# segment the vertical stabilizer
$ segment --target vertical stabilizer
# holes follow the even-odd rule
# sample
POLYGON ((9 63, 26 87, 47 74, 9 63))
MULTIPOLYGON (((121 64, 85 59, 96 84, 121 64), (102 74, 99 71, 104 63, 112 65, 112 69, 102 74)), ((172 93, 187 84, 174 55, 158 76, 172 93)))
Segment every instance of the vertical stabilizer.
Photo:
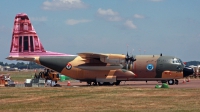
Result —
POLYGON ((27 15, 28 14, 21 13, 19 14, 17 14, 14 21, 14 25, 13 29, 12 40, 11 44, 10 53, 20 53, 37 52, 46 52, 43 47, 36 33, 36 32, 33 27, 27 15))
POLYGON ((10 50, 10 54, 8 58, 6 59, 10 59, 14 57, 25 57, 42 56, 59 56, 68 55, 63 53, 50 52, 45 50, 42 44, 39 39, 39 38, 30 21, 27 15, 28 14, 22 13, 18 13, 20 14, 17 14, 14 20, 14 24, 12 37, 10 50))

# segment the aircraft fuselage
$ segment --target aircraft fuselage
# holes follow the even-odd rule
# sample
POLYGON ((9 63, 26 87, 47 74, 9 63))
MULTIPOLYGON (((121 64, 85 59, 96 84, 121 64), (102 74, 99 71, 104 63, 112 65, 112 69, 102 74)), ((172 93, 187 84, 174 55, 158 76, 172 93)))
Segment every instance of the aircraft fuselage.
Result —
POLYGON ((110 70, 86 70, 78 68, 81 66, 83 67, 85 66, 90 68, 95 67, 105 67, 105 69, 108 65, 107 63, 103 63, 98 59, 92 59, 85 61, 85 59, 84 59, 79 56, 57 56, 53 57, 45 56, 38 57, 35 61, 39 64, 54 70, 75 79, 86 81, 90 80, 93 81, 99 79, 114 79, 122 81, 137 80, 153 80, 174 79, 183 78, 183 73, 182 71, 184 67, 180 59, 176 58, 172 56, 147 55, 136 55, 135 57, 136 61, 133 62, 133 64, 129 63, 127 68, 126 69, 127 64, 124 64, 122 69, 110 70), (131 71, 136 75, 134 75, 128 72, 131 71))

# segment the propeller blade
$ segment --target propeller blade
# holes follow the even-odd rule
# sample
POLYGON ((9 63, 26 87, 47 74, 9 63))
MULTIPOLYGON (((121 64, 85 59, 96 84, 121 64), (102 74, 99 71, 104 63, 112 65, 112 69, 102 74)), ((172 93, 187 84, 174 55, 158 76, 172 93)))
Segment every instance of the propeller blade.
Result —
POLYGON ((127 69, 128 69, 130 64, 133 64, 134 60, 135 62, 136 60, 133 56, 133 52, 131 57, 130 55, 129 57, 128 50, 125 58, 126 68, 127 69))
POLYGON ((128 70, 128 62, 126 65, 126 69, 128 70))
POLYGON ((137 60, 133 57, 133 54, 129 59, 131 63, 131 64, 135 61, 137 60))

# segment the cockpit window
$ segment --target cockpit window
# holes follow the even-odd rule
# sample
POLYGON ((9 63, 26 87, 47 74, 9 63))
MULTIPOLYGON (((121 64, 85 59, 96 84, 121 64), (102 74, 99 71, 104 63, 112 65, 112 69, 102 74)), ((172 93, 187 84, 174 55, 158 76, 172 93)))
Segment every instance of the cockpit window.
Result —
POLYGON ((172 63, 177 64, 181 64, 181 60, 176 58, 173 58, 172 61, 172 63))

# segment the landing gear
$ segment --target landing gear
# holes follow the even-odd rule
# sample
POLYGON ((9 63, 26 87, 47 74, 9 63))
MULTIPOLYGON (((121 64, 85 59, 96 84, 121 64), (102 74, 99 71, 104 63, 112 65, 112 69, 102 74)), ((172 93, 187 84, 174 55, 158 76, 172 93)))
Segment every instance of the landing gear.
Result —
POLYGON ((99 87, 100 86, 104 85, 104 82, 98 82, 99 87))
POLYGON ((169 80, 163 80, 160 82, 164 83, 168 83, 170 85, 174 85, 174 84, 178 85, 179 81, 176 79, 171 79, 169 80))
POLYGON ((109 82, 109 85, 114 85, 116 83, 114 82, 109 82))
POLYGON ((114 85, 114 82, 98 82, 99 87, 100 86, 105 85, 114 85))
POLYGON ((97 86, 97 82, 93 82, 92 86, 93 84, 93 86, 97 86))
POLYGON ((167 81, 165 80, 160 81, 163 83, 167 83, 167 81))
POLYGON ((175 82, 174 79, 170 79, 169 81, 168 79, 168 84, 170 85, 174 85, 175 82))
POLYGON ((89 81, 88 82, 87 80, 87 84, 90 85, 93 83, 89 81))
POLYGON ((169 80, 168 81, 169 86, 170 85, 174 85, 174 84, 178 85, 179 81, 176 79, 171 79, 169 80))
POLYGON ((179 82, 176 78, 175 80, 175 84, 178 85, 179 82))
POLYGON ((100 86, 104 86, 104 85, 108 86, 115 85, 119 85, 121 81, 111 82, 101 82, 91 81, 87 81, 87 85, 94 86, 98 86, 96 85, 100 86))
POLYGON ((117 81, 116 80, 115 85, 119 85, 121 81, 117 81))

